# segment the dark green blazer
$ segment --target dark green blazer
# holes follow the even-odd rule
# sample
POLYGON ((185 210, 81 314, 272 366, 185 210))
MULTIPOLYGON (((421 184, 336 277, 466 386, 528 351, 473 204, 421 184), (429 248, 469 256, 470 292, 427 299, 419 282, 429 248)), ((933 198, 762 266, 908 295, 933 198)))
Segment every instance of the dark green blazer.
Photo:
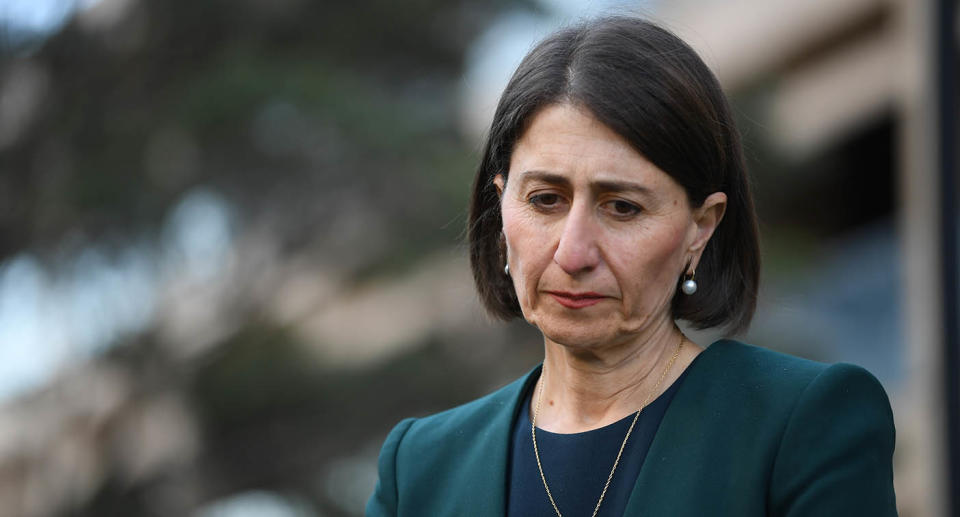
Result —
MULTIPOLYGON (((625 515, 658 517, 751 516, 862 516, 879 517, 896 515, 892 470, 895 430, 888 398, 878 381, 864 369, 847 364, 825 365, 724 339, 708 347, 694 363, 667 410, 652 443, 628 503, 625 515)), ((400 422, 387 437, 379 458, 379 481, 366 509, 367 517, 504 516, 510 436, 525 386, 539 376, 539 366, 524 377, 483 398, 438 414, 400 422)))

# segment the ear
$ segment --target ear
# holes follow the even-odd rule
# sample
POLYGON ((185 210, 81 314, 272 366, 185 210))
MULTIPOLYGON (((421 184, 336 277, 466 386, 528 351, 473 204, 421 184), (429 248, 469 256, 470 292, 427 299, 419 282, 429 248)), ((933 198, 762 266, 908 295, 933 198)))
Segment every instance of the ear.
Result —
POLYGON ((728 198, 724 192, 714 192, 705 199, 701 206, 693 210, 693 221, 695 228, 695 236, 688 249, 688 254, 690 258, 689 274, 695 271, 703 251, 724 215, 728 198))
POLYGON ((505 178, 502 173, 497 173, 493 179, 493 183, 497 191, 498 197, 502 197, 505 186, 505 178))

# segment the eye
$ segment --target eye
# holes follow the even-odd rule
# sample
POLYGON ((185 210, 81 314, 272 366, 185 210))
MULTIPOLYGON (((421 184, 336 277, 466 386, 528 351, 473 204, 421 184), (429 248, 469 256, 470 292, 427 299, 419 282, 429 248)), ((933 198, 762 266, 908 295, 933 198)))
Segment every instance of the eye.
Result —
POLYGON ((615 215, 621 217, 627 217, 639 214, 642 210, 642 208, 632 203, 622 200, 613 200, 606 203, 607 209, 615 215))
POLYGON ((529 198, 529 203, 535 207, 542 210, 547 210, 555 208, 559 206, 562 200, 558 194, 552 193, 542 193, 534 195, 529 198))

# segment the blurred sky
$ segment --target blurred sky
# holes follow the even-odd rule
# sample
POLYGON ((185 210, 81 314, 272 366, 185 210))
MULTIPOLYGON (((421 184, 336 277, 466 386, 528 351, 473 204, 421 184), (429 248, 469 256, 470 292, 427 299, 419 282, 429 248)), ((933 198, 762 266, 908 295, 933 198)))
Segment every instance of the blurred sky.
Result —
POLYGON ((0 25, 33 34, 47 34, 58 29, 65 22, 78 10, 88 8, 101 1, 112 1, 110 0, 1 0, 0 5, 0 25))

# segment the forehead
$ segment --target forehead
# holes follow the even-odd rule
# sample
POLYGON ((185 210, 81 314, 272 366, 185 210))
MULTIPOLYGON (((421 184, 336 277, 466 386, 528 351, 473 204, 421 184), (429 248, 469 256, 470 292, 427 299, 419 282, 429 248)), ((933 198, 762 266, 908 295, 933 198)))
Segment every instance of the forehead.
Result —
POLYGON ((540 171, 563 175, 572 181, 587 180, 626 180, 640 182, 650 188, 680 187, 672 178, 638 152, 628 141, 598 120, 586 108, 569 104, 555 104, 543 108, 533 116, 514 148, 510 164, 510 177, 516 177, 528 171, 540 171))

